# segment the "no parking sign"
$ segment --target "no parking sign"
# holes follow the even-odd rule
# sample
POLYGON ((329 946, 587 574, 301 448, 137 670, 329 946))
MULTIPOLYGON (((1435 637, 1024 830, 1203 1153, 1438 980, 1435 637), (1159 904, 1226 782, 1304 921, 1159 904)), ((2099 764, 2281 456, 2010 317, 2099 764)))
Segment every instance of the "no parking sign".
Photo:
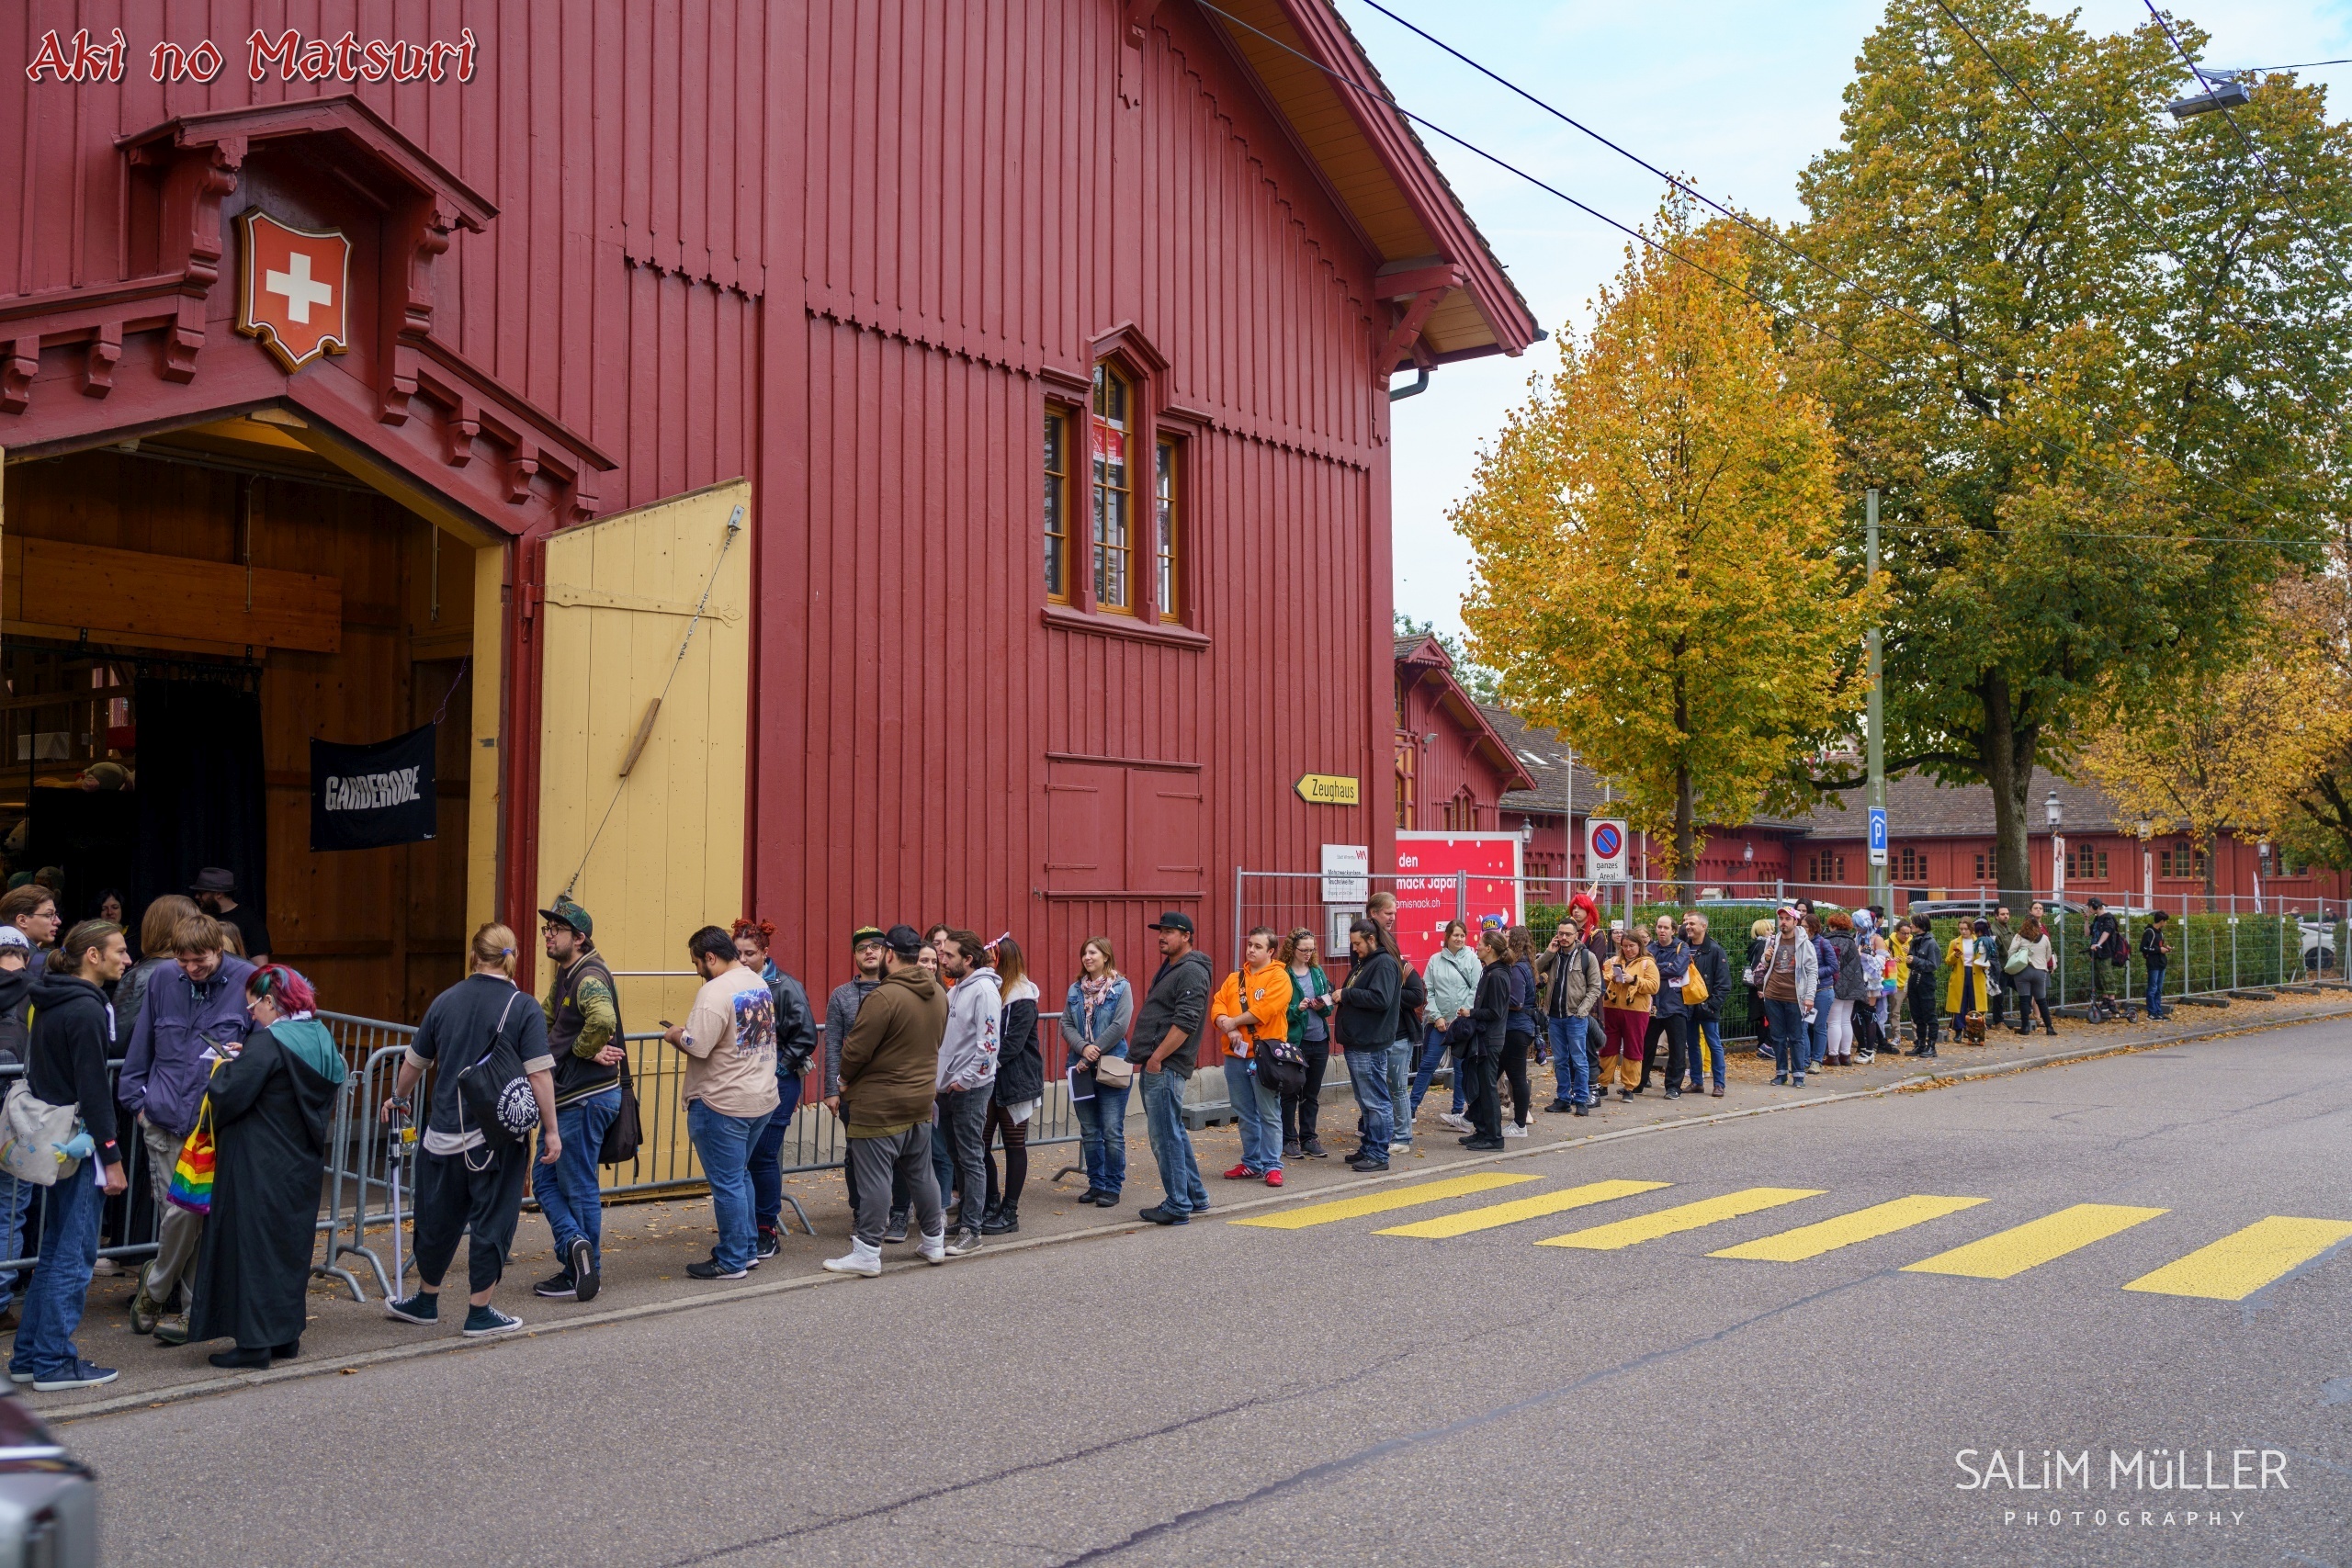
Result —
POLYGON ((1627 823, 1620 819, 1589 819, 1587 823, 1587 874, 1595 880, 1622 881, 1626 878, 1625 855, 1628 838, 1627 823))

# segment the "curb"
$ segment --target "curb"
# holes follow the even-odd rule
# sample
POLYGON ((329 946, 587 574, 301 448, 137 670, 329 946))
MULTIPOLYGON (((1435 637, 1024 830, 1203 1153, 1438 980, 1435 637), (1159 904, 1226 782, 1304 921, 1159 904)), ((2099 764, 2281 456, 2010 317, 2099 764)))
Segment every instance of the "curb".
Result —
MULTIPOLYGON (((209 1379, 149 1392, 35 1412, 51 1427, 299 1380, 355 1373, 364 1369, 439 1354, 486 1349, 501 1344, 854 1282, 861 1277, 822 1272, 564 1319, 496 1338, 475 1340, 448 1336, 328 1360, 209 1379)), ((1497 1165, 1666 1133, 2006 1076, 2047 1067, 2352 1017, 2352 1005, 2292 1019, 2203 1030, 2159 1040, 2084 1047, 1948 1072, 1918 1073, 1889 1084, 1596 1133, 1533 1147, 1448 1161, 1430 1172, 1392 1171, 1317 1189, 1312 1200, 1321 1201, 1413 1177, 1497 1165)), ((1049 1235, 990 1244, 977 1260, 1158 1228, 1137 1219, 1049 1235)), ((1307 1194, 1289 1192, 1212 1207, 1212 1218, 1293 1203, 1307 1194)), ((930 1267, 912 1258, 885 1265, 884 1275, 930 1267)))

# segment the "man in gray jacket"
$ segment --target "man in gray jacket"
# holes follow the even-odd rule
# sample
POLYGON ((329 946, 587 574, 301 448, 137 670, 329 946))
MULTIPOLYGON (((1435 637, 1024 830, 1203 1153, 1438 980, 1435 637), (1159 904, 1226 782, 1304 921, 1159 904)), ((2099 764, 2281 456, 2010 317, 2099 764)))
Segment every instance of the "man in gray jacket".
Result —
POLYGON ((1589 1021, 1597 1013, 1605 992, 1600 963, 1584 942, 1582 906, 1571 908, 1568 920, 1559 923, 1554 939, 1535 963, 1539 987, 1539 1010, 1548 1034, 1555 1074, 1555 1096, 1545 1111, 1589 1116, 1593 1089, 1584 1041, 1589 1021))
POLYGON ((1193 1074, 1213 991, 1213 976, 1208 958, 1193 947, 1193 921, 1183 913, 1170 911, 1150 928, 1159 932, 1162 961, 1136 1016, 1129 1054, 1140 1076, 1149 1140, 1166 1196, 1160 1204, 1140 1211, 1143 1218, 1165 1226, 1186 1224, 1193 1214, 1205 1211, 1209 1204, 1182 1115, 1183 1088, 1193 1074))
POLYGON ((997 1072, 1002 1008, 1000 977, 987 963, 980 938, 968 931, 950 930, 936 949, 942 977, 950 983, 945 1032, 940 1048, 937 1073, 937 1116, 960 1201, 949 1256, 964 1256, 982 1247, 980 1220, 986 1188, 985 1128, 997 1072))

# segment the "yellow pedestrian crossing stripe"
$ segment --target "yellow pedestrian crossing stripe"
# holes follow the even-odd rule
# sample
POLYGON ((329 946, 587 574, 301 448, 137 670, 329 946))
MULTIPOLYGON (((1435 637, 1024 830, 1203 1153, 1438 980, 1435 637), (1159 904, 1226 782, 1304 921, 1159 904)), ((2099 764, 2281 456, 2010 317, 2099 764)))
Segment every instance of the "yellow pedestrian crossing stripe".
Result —
POLYGON ((1445 1239, 1541 1217, 1667 1187, 1666 1181, 1605 1180, 1380 1230, 1377 1235, 1445 1239))
MULTIPOLYGON (((2121 1288, 2144 1293, 2239 1303, 2352 1238, 2352 1221, 2270 1215, 2132 1280, 2121 1288)), ((1905 1266, 1902 1271, 2005 1281, 2172 1212, 2163 1208, 2078 1203, 1905 1266)), ((1989 1201, 1984 1198, 1913 1194, 1721 1248, 1710 1258, 1800 1263, 1962 1213, 1989 1201)), ((1541 1239, 1535 1245, 1593 1251, 1614 1251, 1824 1195, 1821 1190, 1758 1186, 1541 1239)), ((1446 1240, 1664 1190, 1672 1182, 1607 1179, 1377 1229, 1379 1235, 1446 1240)), ((1539 1180, 1535 1176, 1486 1172, 1415 1183, 1228 1222, 1235 1224, 1292 1231, 1388 1213, 1539 1180)))
POLYGON ((1614 1250, 1823 1194, 1817 1190, 1758 1187, 1544 1239, 1535 1245, 1600 1250, 1614 1250))
POLYGON ((2352 1223, 2312 1218, 2272 1216, 2259 1221, 2126 1284, 2123 1289, 2136 1292, 2238 1302, 2352 1236, 2352 1223))
POLYGON ((1537 1176, 1482 1173, 1377 1190, 1361 1196, 1309 1205, 1298 1209, 1234 1219, 1230 1224, 1287 1230, 1304 1228, 1537 1180, 1537 1176))
POLYGON ((2006 1280, 2170 1212, 2166 1209, 2100 1204, 2079 1204, 1906 1266, 1905 1271, 1944 1274, 1992 1280, 2006 1280))
POLYGON ((1838 1249, 1892 1234, 1984 1203, 1981 1198, 1927 1196, 1906 1197, 1710 1253, 1710 1257, 1783 1262, 1804 1261, 1838 1249))

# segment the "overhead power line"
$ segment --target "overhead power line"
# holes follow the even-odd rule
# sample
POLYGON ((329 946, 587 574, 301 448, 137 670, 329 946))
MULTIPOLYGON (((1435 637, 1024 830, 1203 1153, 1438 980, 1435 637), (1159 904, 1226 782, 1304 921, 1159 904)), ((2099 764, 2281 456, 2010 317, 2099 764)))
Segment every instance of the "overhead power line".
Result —
MULTIPOLYGON (((1479 73, 1724 215, 1767 237, 1801 260, 1913 322, 1976 364, 2005 376, 2007 368, 1897 304, 1849 281, 1835 268, 1803 251, 1576 119, 1545 100, 1397 15, 1374 0, 1364 0, 1368 6, 1479 73)), ((1565 192, 1492 152, 1405 107, 1389 94, 1355 80, 1206 0, 1194 0, 1199 6, 1244 29, 1367 97, 1379 101, 1396 114, 1565 201, 1642 243, 1744 296, 1776 318, 1792 311, 1565 192)), ((2222 480, 2212 478, 2126 434, 2115 440, 2188 479, 2274 514, 2275 507, 2222 480)), ((2013 86, 2024 92, 2018 81, 1940 0, 1936 2, 2013 86)), ((1849 342, 1843 346, 1900 378, 1906 373, 1889 359, 1849 342)), ((2110 471, 2153 496, 2164 497, 2126 468, 2111 468, 2110 471)), ((2068 136, 2064 138, 2089 173, 2097 169, 2068 136)), ((2036 104, 2035 113, 2062 136, 2065 134, 2036 104)), ((2081 448, 2059 439, 2069 454, 2080 455, 2081 448)), ((1997 414, 1984 414, 1996 423, 2003 423, 1997 414)))
POLYGON ((2352 64, 2352 58, 2340 59, 2280 65, 2272 65, 2241 68, 2245 71, 2259 72, 2280 72, 2344 64, 2352 64))

